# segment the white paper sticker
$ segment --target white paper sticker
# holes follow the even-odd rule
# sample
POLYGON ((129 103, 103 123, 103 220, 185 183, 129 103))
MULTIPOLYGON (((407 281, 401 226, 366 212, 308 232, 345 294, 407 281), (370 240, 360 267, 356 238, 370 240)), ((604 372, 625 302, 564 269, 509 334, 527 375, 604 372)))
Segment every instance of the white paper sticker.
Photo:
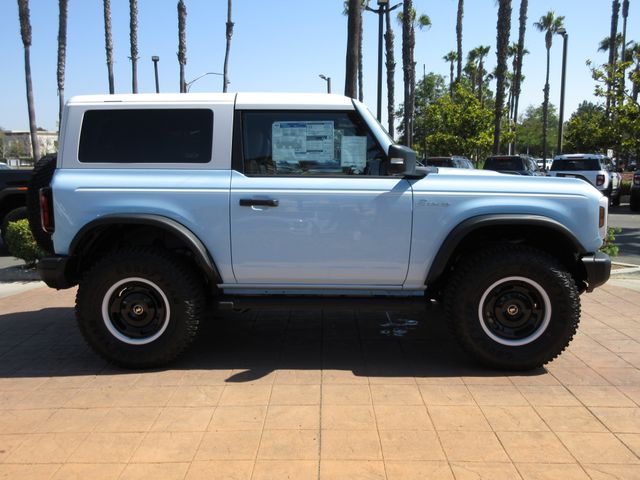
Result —
POLYGON ((362 173, 366 167, 367 155, 367 136, 343 136, 341 143, 341 167, 345 168, 349 167, 356 173, 362 173))
POLYGON ((272 154, 274 162, 291 162, 312 160, 322 162, 332 161, 334 156, 334 121, 295 121, 285 122, 274 122, 272 129, 272 137, 273 141, 272 154))

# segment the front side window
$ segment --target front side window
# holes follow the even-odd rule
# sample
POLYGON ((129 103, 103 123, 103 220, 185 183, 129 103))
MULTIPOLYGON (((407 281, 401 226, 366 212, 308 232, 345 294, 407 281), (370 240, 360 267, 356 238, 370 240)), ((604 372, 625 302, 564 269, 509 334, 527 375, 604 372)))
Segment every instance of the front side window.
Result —
POLYGON ((385 155, 365 125, 355 112, 351 112, 249 111, 242 114, 244 174, 252 175, 385 175, 384 159, 385 155))
POLYGON ((79 161, 85 163, 208 163, 212 156, 213 112, 208 109, 124 109, 110 110, 88 110, 84 115, 82 126, 78 156, 79 161))

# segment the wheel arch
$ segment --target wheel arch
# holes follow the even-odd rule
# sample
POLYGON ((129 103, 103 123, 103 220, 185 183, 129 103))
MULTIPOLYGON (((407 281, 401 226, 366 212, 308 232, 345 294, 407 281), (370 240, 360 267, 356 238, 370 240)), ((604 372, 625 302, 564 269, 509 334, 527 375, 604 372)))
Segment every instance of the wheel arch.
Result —
POLYGON ((589 253, 571 231, 565 226, 556 220, 540 215, 491 214, 472 217, 462 222, 452 229, 446 237, 434 259, 427 275, 425 283, 430 286, 439 282, 462 254, 477 249, 482 245, 501 242, 512 243, 520 243, 536 247, 553 255, 564 263, 578 281, 582 281, 587 274, 579 269, 578 256, 589 253))
POLYGON ((92 221, 81 228, 72 240, 69 249, 69 256, 78 259, 78 271, 86 267, 89 259, 97 252, 107 247, 111 240, 121 242, 123 238, 131 242, 136 242, 136 235, 145 234, 144 243, 162 241, 168 246, 185 250, 212 285, 222 282, 221 276, 217 267, 203 242, 188 228, 175 220, 161 215, 131 213, 133 214, 118 214, 106 215, 92 221))

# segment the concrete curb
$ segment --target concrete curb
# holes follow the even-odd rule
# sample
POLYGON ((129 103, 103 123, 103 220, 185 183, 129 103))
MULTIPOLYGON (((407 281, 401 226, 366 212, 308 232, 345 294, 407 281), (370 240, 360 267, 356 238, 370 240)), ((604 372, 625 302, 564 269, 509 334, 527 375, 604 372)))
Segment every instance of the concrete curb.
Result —
POLYGON ((40 277, 35 268, 28 269, 23 266, 13 266, 0 269, 0 283, 13 282, 36 282, 41 280, 40 277))
POLYGON ((612 266, 617 266, 622 268, 611 269, 611 277, 640 277, 640 266, 638 265, 629 264, 617 262, 612 262, 612 266))

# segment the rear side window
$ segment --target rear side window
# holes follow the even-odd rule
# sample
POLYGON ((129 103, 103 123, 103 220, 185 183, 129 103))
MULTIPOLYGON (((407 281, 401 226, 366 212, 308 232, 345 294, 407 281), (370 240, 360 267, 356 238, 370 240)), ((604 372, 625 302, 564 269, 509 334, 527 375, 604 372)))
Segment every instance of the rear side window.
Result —
POLYGON ((485 162, 484 169, 495 170, 515 171, 519 171, 524 169, 523 164, 523 160, 519 157, 489 157, 485 162))
POLYGON ((600 163, 598 159, 581 159, 578 158, 574 159, 558 159, 554 160, 550 169, 552 171, 597 171, 601 169, 600 163))
POLYGON ((208 163, 211 159, 213 127, 213 111, 206 109, 120 109, 116 110, 91 110, 84 113, 78 156, 80 162, 89 163, 208 163))

